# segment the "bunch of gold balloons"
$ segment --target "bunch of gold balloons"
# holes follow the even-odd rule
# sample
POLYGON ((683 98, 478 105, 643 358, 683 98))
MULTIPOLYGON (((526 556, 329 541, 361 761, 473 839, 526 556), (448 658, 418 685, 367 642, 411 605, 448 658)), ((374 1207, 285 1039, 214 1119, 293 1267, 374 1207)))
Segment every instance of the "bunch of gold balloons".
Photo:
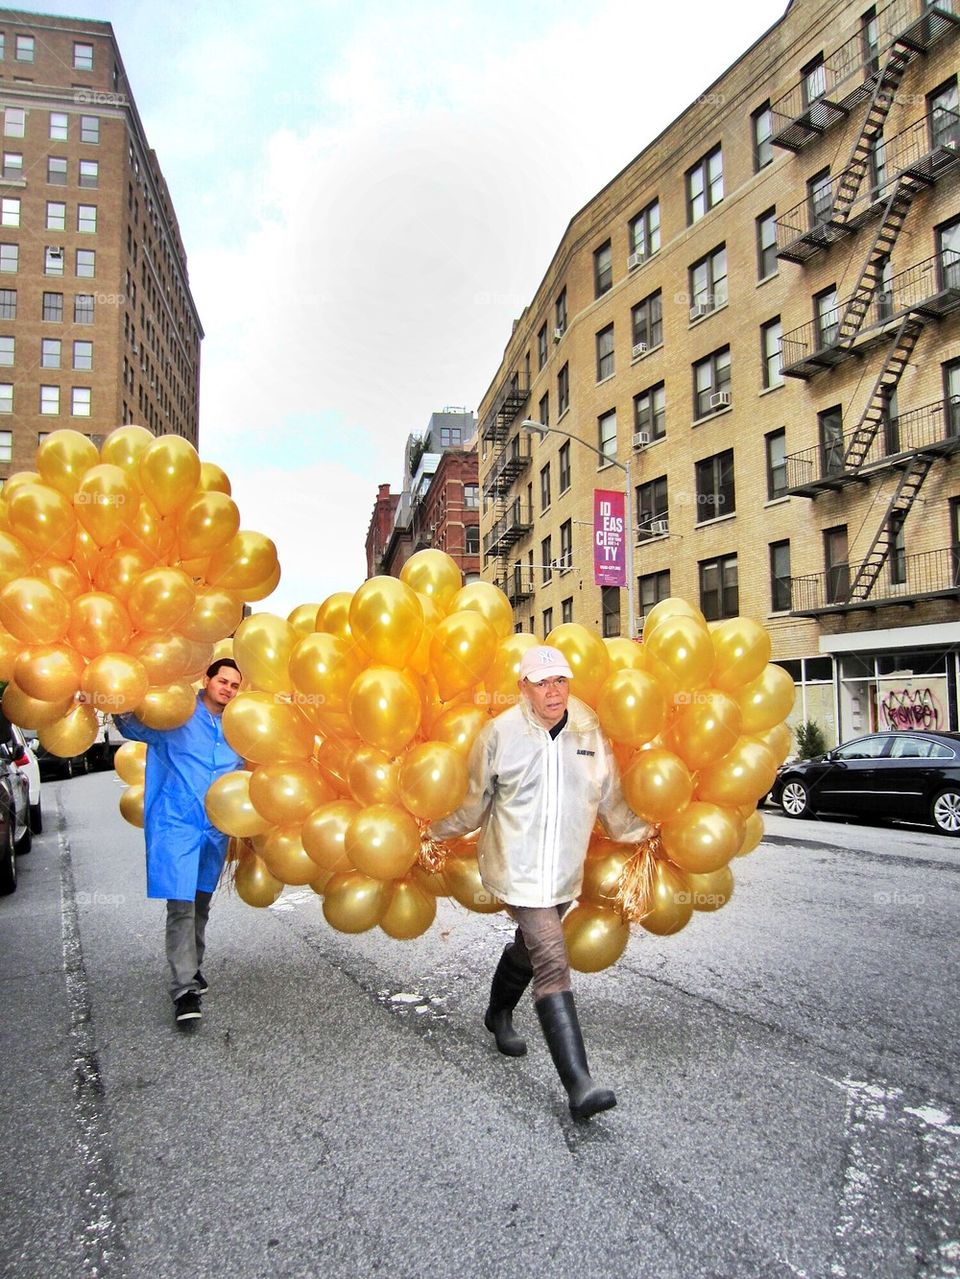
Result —
MULTIPOLYGON (((260 533, 242 530, 227 475, 216 465, 202 461, 189 441, 174 435, 155 437, 142 426, 122 426, 109 434, 99 450, 90 438, 74 430, 55 430, 42 441, 36 454, 36 471, 17 473, 5 482, 0 500, 0 680, 8 681, 1 704, 11 722, 38 730, 41 745, 55 755, 80 755, 97 739, 97 710, 108 714, 132 711, 148 726, 163 729, 179 726, 192 715, 196 698, 191 686, 211 662, 215 644, 233 632, 242 617, 244 602, 264 598, 278 584, 280 572, 274 542, 260 533)), ((126 807, 136 817, 136 801, 128 799, 126 807)))

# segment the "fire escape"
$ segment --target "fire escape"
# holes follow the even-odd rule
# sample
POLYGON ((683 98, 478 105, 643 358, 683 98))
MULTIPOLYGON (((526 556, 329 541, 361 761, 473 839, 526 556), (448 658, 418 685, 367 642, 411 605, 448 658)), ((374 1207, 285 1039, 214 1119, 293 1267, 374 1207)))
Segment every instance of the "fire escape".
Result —
MULTIPOLYGON (((810 498, 898 470, 899 481, 862 563, 793 580, 793 614, 818 617, 825 612, 873 605, 871 595, 919 491, 936 458, 956 451, 960 443, 944 403, 928 405, 896 417, 891 412, 897 386, 928 320, 939 319, 960 307, 960 263, 948 251, 892 277, 890 259, 915 197, 960 166, 960 120, 940 121, 930 140, 923 120, 885 142, 882 132, 904 74, 912 60, 960 26, 960 18, 933 7, 894 31, 884 55, 865 79, 853 72, 835 73, 850 64, 852 40, 822 65, 825 82, 833 66, 833 80, 820 100, 777 127, 778 115, 795 100, 796 88, 774 105, 774 142, 796 152, 867 99, 869 105, 842 173, 776 221, 778 257, 801 264, 875 220, 879 221, 852 292, 840 302, 830 297, 818 299, 815 321, 783 335, 783 374, 806 380, 876 346, 887 346, 881 366, 853 431, 786 457, 787 493, 810 498)), ((917 563, 914 575, 933 587, 938 566, 917 563)), ((904 18, 905 0, 895 0, 886 12, 888 21, 904 18)), ((938 594, 933 588, 911 594, 938 594)))
POLYGON ((529 385, 523 376, 514 372, 501 385, 480 425, 479 433, 482 440, 493 446, 494 452, 490 467, 484 476, 483 487, 484 508, 492 514, 492 524, 483 540, 484 561, 500 560, 496 575, 497 582, 516 606, 525 596, 520 596, 508 574, 507 559, 510 550, 532 527, 532 513, 527 502, 518 494, 510 493, 515 482, 530 466, 530 439, 521 433, 510 434, 514 422, 529 400, 529 385))

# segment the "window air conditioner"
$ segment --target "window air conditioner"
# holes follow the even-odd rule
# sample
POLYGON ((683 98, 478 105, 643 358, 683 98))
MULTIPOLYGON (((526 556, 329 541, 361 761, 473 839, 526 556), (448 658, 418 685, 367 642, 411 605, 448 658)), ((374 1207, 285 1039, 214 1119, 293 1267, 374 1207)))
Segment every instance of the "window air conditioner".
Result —
POLYGON ((632 356, 635 358, 645 353, 648 348, 646 342, 638 342, 632 346, 632 356))
POLYGON ((729 392, 724 391, 714 393, 710 396, 709 405, 710 409, 716 409, 724 407, 729 407, 731 403, 731 397, 729 392))
POLYGON ((642 252, 634 252, 629 255, 627 263, 629 271, 641 265, 645 262, 646 255, 642 252))
POLYGON ((554 329, 554 341, 559 342, 564 334, 564 328, 561 326, 559 326, 554 329))
POLYGON ((691 322, 703 317, 709 314, 713 308, 710 303, 704 302, 696 304, 690 308, 689 317, 691 322))
POLYGON ((633 436, 633 447, 638 449, 646 447, 651 441, 651 437, 649 431, 636 431, 633 436))
POLYGON ((650 524, 650 533, 655 536, 668 534, 668 520, 660 518, 652 520, 650 524))
POLYGON ((54 260, 63 260, 64 254, 64 248, 61 246, 47 246, 47 255, 54 260))

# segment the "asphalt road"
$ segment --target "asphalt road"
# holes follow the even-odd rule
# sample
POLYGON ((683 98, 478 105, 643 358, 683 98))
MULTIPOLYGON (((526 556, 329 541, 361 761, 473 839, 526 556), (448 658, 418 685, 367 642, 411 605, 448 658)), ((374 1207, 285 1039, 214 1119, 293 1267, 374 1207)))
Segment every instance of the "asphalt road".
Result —
POLYGON ((520 1061, 499 1057, 481 1023, 491 970, 509 929, 503 916, 476 916, 446 902, 431 933, 411 943, 333 933, 310 890, 288 890, 274 908, 256 912, 225 892, 215 899, 205 971, 212 986, 197 1034, 175 1031, 165 990, 162 903, 144 900, 141 834, 118 817, 119 780, 104 774, 44 785, 47 830, 21 864, 18 893, 0 901, 0 1142, 0 1273, 20 1279, 349 1276, 593 1276, 922 1277, 960 1274, 960 1113, 955 1052, 960 1033, 960 961, 956 944, 960 842, 917 830, 771 820, 764 845, 736 865, 737 889, 727 908, 662 941, 639 932, 616 968, 574 980, 594 1076, 617 1089, 619 1107, 584 1127, 573 1124, 528 1001, 518 1018, 532 1051, 520 1061))

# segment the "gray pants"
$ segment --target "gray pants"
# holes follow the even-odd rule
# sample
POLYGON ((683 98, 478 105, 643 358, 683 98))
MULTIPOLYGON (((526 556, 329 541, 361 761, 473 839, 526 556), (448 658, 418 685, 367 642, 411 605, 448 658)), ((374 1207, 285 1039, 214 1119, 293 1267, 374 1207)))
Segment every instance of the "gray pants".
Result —
POLYGON ((529 965, 533 972, 533 1000, 571 989, 570 970, 561 920, 572 903, 566 902, 555 906, 543 908, 508 906, 508 910, 518 925, 512 945, 513 957, 521 966, 529 965))
POLYGON ((167 900, 166 933, 166 954, 171 976, 169 986, 171 996, 175 1000, 188 991, 197 991, 195 976, 201 965, 205 949, 205 931, 210 909, 212 893, 198 890, 194 901, 167 900))

